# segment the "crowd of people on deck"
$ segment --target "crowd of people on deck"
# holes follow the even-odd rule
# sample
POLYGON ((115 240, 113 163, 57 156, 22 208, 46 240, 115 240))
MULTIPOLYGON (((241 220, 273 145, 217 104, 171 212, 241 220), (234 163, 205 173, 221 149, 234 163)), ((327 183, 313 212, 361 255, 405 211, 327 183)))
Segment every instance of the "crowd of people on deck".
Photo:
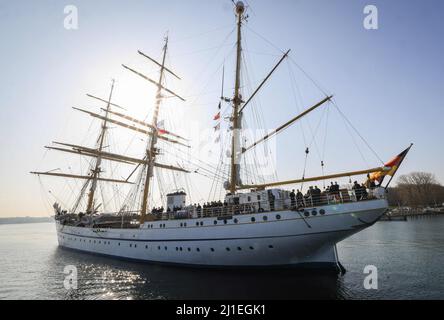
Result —
MULTIPOLYGON (((300 190, 293 190, 289 193, 291 208, 296 208, 329 204, 332 201, 351 201, 347 192, 342 192, 338 183, 336 182, 331 182, 331 184, 322 191, 316 186, 310 186, 304 195, 300 190)), ((231 207, 226 201, 222 202, 221 200, 204 203, 203 205, 199 204, 194 204, 187 207, 186 209, 196 212, 200 216, 205 216, 213 214, 226 214, 230 212, 229 207, 231 207)), ((375 183, 369 179, 366 183, 360 184, 355 180, 352 187, 356 197, 356 201, 360 201, 368 199, 368 193, 367 189, 372 189, 376 187, 375 183)), ((166 211, 163 207, 155 208, 152 209, 152 214, 175 213, 184 209, 182 206, 175 206, 171 209, 169 206, 166 211)), ((270 206, 270 210, 274 212, 275 206, 275 196, 270 192, 268 200, 270 206)), ((243 204, 241 205, 237 205, 237 207, 242 206, 242 211, 254 209, 252 204, 243 204)))

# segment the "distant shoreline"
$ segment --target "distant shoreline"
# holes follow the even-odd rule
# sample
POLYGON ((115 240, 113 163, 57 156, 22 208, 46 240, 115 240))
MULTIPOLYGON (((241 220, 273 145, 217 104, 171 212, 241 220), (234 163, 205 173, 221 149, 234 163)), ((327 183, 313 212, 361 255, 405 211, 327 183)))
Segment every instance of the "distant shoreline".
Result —
POLYGON ((0 218, 0 225, 17 224, 40 223, 43 223, 52 222, 54 218, 50 217, 9 217, 7 218, 0 218))

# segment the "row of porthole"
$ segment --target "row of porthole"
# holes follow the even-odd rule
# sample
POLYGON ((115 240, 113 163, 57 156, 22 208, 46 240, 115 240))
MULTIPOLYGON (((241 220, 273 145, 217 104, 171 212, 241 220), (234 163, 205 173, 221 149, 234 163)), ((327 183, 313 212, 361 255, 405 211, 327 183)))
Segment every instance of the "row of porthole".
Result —
MULTIPOLYGON (((267 216, 263 216, 263 221, 268 221, 268 217, 267 216)), ((233 220, 235 224, 236 224, 240 221, 236 218, 233 220)), ((278 213, 278 215, 276 215, 276 219, 279 220, 281 219, 281 217, 278 213)), ((251 222, 256 222, 256 218, 254 217, 252 217, 251 220, 251 222)), ((229 223, 228 222, 225 218, 224 223, 225 224, 229 223)), ((215 226, 218 223, 216 219, 214 222, 215 226)))
MULTIPOLYGON (((310 212, 306 210, 304 210, 304 215, 305 217, 309 217, 310 216, 310 212)), ((318 214, 317 210, 312 210, 311 214, 312 216, 316 216, 318 214)), ((320 215, 325 215, 325 213, 326 213, 324 209, 320 209, 322 210, 319 210, 320 215)))
MULTIPOLYGON (((176 251, 183 251, 183 248, 181 247, 176 247, 176 251)), ((269 249, 273 249, 275 247, 271 245, 268 246, 269 249)), ((243 251, 241 247, 237 247, 238 252, 239 251, 243 251)), ((232 250, 228 247, 226 247, 226 251, 230 251, 232 250)), ((112 244, 108 241, 109 242, 104 241, 103 243, 106 244, 112 244)), ((250 250, 254 250, 254 247, 250 246, 249 248, 250 250)), ((200 248, 196 248, 196 252, 200 252, 200 248)), ((214 248, 210 248, 210 251, 214 252, 215 250, 214 248)), ((168 248, 166 245, 164 248, 165 252, 168 248)), ((191 252, 191 248, 187 248, 187 251, 191 252)), ((133 244, 130 244, 129 247, 133 248, 133 244)), ((134 244, 134 248, 137 248, 137 244, 134 244)), ((145 245, 145 249, 148 249, 148 245, 145 245)), ((158 246, 158 250, 161 250, 161 246, 158 246)), ((121 244, 119 241, 118 246, 122 245, 121 244)), ((98 241, 99 244, 101 244, 101 241, 98 241)), ((72 240, 72 238, 67 239, 70 240, 72 240)), ((86 242, 86 240, 83 240, 83 242, 86 242)), ((96 240, 94 240, 94 243, 96 243, 96 240)), ((91 243, 91 240, 88 241, 91 243)), ((64 239, 65 239, 64 235, 63 238, 64 239)), ((76 240, 76 238, 73 239, 76 240)))
MULTIPOLYGON (((102 244, 102 241, 101 240, 97 241, 98 240, 93 240, 93 244, 94 243, 102 244)), ((109 241, 103 241, 103 244, 111 245, 111 242, 109 241)), ((85 239, 79 239, 79 242, 83 242, 85 243, 88 241, 85 239)), ((77 241, 77 238, 69 238, 67 239, 73 241, 71 240, 77 241)), ((92 241, 90 238, 89 243, 92 243, 92 241)), ((63 239, 65 239, 65 236, 62 236, 63 239)), ((120 243, 119 244, 120 246, 120 243)))
MULTIPOLYGON (((151 224, 147 225, 147 228, 153 228, 156 226, 154 224, 151 224)), ((160 223, 159 228, 165 228, 166 226, 166 224, 161 224, 160 223)))
MULTIPOLYGON (((196 226, 203 226, 204 223, 201 220, 200 222, 196 222, 196 226)), ((187 227, 187 223, 180 223, 180 227, 187 227)), ((278 215, 276 215, 276 219, 280 221, 281 217, 278 213, 278 215)), ((268 218, 267 216, 263 216, 263 220, 267 222, 268 218)), ((256 222, 256 218, 252 216, 251 221, 252 222, 256 222)), ((151 224, 146 227, 150 228, 154 228, 154 226, 155 225, 151 224)), ((239 221, 237 218, 233 220, 236 225, 239 221)), ((227 221, 229 220, 225 219, 223 220, 224 224, 227 224, 229 222, 227 221)), ((165 228, 165 224, 162 224, 158 226, 161 228, 165 228)), ((214 220, 214 225, 217 225, 219 221, 215 220, 214 220)))

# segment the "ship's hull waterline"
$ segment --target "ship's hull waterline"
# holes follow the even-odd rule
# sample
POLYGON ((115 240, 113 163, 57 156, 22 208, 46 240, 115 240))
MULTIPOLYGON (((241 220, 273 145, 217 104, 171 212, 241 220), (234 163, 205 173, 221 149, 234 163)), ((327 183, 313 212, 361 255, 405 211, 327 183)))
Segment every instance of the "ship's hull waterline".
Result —
POLYGON ((381 199, 305 209, 311 214, 307 217, 295 211, 276 211, 252 214, 236 215, 229 219, 208 218, 158 221, 145 223, 140 229, 106 229, 66 226, 56 223, 59 246, 86 252, 154 263, 174 264, 190 266, 226 268, 253 267, 265 268, 296 267, 321 268, 339 271, 340 267, 336 251, 336 244, 344 239, 376 222, 387 209, 387 200, 381 199))

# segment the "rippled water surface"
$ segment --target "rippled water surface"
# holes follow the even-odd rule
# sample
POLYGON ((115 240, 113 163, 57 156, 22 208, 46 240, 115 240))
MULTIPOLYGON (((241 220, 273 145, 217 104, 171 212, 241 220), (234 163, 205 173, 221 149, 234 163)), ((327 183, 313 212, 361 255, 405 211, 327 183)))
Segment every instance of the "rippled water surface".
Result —
POLYGON ((440 299, 444 299, 444 217, 410 219, 408 222, 380 222, 348 239, 338 245, 339 257, 347 272, 342 276, 301 273, 297 271, 221 271, 170 267, 130 262, 76 252, 58 248, 54 224, 0 225, 0 299, 234 299, 247 298, 256 299, 440 299), (365 276, 363 272, 365 265, 375 265, 378 271, 378 290, 366 290, 363 285, 365 276), (63 283, 66 276, 63 271, 68 264, 78 267, 78 290, 65 290, 63 283))

